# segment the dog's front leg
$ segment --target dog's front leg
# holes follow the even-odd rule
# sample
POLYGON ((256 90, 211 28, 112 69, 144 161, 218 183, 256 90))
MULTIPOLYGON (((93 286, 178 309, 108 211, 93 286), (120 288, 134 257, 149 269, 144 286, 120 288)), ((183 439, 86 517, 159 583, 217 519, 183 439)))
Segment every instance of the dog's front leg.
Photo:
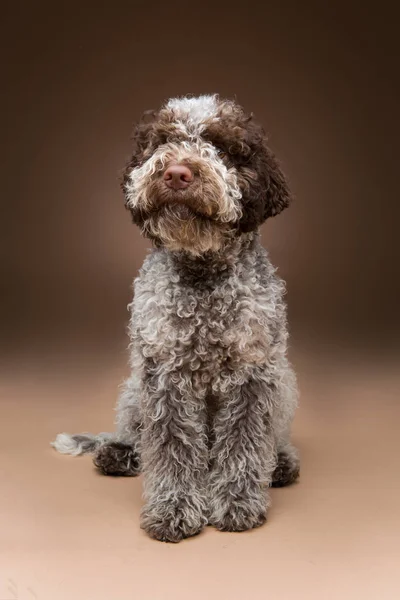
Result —
POLYGON ((262 525, 266 519, 267 508, 269 504, 267 488, 270 483, 276 459, 271 421, 271 406, 274 390, 262 376, 255 375, 244 384, 235 388, 221 400, 219 409, 215 417, 213 430, 214 442, 211 452, 211 463, 209 479, 210 511, 210 523, 222 531, 242 531, 262 525))
POLYGON ((178 370, 171 373, 159 373, 155 367, 156 374, 146 374, 144 381, 142 407, 143 411, 142 456, 145 505, 142 510, 141 525, 151 537, 162 541, 176 542, 200 532, 207 522, 207 510, 205 484, 208 461, 205 402, 194 391, 191 371, 178 370))

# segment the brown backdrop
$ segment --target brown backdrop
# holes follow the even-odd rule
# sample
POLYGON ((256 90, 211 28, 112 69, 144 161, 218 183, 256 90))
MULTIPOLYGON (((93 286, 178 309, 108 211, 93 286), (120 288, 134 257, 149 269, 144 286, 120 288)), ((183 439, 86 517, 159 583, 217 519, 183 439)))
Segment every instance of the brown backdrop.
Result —
POLYGON ((2 246, 3 349, 8 358, 95 348, 123 349, 131 281, 142 261, 148 243, 141 239, 124 208, 117 176, 129 153, 131 125, 144 109, 157 107, 166 97, 187 93, 218 92, 223 96, 235 97, 249 110, 254 111, 270 133, 270 144, 284 163, 297 199, 291 209, 266 224, 262 235, 274 261, 287 281, 293 344, 298 348, 320 344, 326 348, 369 348, 381 354, 397 342, 400 327, 398 284, 399 152, 397 32, 395 14, 381 3, 378 10, 350 2, 322 8, 319 3, 260 3, 259 7, 230 3, 153 3, 149 2, 77 3, 26 2, 10 4, 3 14, 2 51, 2 246))

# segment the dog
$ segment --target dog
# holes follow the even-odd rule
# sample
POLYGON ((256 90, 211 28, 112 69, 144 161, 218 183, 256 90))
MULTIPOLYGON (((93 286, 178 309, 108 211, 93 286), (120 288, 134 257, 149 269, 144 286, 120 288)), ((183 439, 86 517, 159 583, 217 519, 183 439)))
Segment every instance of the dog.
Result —
POLYGON ((287 358, 288 331, 284 298, 285 289, 260 242, 260 225, 287 207, 292 199, 287 180, 268 144, 263 128, 234 101, 220 99, 218 95, 169 99, 157 112, 147 112, 134 130, 132 155, 124 171, 122 185, 126 204, 134 222, 154 245, 135 280, 129 328, 131 376, 124 382, 117 406, 116 433, 58 435, 53 445, 59 452, 73 454, 94 453, 94 464, 105 475, 144 476, 144 505, 141 512, 141 527, 155 540, 176 542, 199 533, 208 524, 222 531, 245 531, 264 524, 269 504, 268 487, 292 484, 299 477, 299 456, 289 437, 298 397, 295 374, 287 358))

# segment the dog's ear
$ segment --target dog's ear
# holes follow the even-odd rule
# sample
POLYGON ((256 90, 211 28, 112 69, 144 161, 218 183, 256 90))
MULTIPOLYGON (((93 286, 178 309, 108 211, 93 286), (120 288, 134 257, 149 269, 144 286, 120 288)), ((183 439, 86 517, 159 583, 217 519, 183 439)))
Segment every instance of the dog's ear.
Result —
POLYGON ((292 199, 292 195, 290 191, 288 182, 277 159, 267 144, 265 135, 263 138, 261 160, 263 172, 259 177, 264 178, 265 192, 263 218, 263 222, 268 218, 276 215, 289 206, 292 199))
POLYGON ((287 180, 278 161, 267 143, 267 137, 262 127, 251 116, 246 119, 244 147, 248 149, 246 163, 239 167, 239 178, 242 184, 243 192, 242 200, 243 208, 243 215, 239 224, 239 230, 243 232, 255 230, 267 219, 278 214, 289 205, 292 197, 287 180))
POLYGON ((132 154, 129 163, 130 167, 139 165, 144 155, 153 144, 154 130, 154 122, 156 118, 157 112, 153 110, 149 110, 144 112, 139 122, 134 126, 131 138, 132 144, 132 154))
POLYGON ((259 192, 262 196, 262 221, 278 214, 290 204, 291 196, 288 183, 279 163, 271 149, 269 148, 267 136, 262 126, 251 117, 248 122, 247 127, 248 144, 250 145, 254 159, 254 166, 258 176, 259 192))
POLYGON ((146 153, 152 145, 153 141, 153 125, 158 111, 150 110, 144 112, 139 122, 134 126, 131 138, 132 146, 131 154, 122 171, 120 180, 121 186, 126 198, 128 181, 132 170, 140 165, 146 153))

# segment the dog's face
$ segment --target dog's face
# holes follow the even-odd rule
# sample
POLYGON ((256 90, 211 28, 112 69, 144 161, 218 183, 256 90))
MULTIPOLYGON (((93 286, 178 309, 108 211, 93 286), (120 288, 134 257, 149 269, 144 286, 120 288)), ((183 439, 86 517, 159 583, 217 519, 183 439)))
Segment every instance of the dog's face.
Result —
POLYGON ((220 99, 216 95, 171 99, 157 113, 146 113, 134 133, 134 153, 124 173, 123 186, 127 206, 131 211, 134 222, 141 227, 143 233, 158 245, 173 250, 183 250, 199 255, 210 250, 219 250, 227 239, 257 229, 268 217, 276 215, 288 205, 290 196, 286 180, 274 156, 268 147, 263 129, 234 102, 220 99))

